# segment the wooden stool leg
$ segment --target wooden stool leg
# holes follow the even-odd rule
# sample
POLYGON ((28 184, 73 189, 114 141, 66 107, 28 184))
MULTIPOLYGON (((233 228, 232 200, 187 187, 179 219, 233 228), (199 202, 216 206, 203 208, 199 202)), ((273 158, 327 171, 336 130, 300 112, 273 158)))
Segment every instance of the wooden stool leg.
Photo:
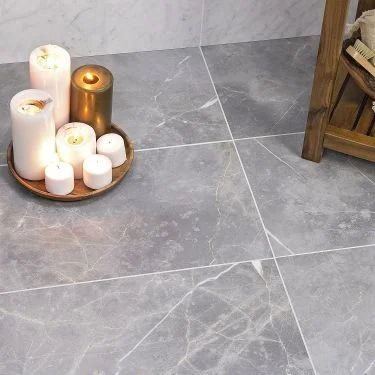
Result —
POLYGON ((329 110, 331 106, 332 95, 338 67, 347 16, 348 8, 350 0, 326 0, 323 23, 321 33, 319 49, 312 90, 308 118, 306 126, 305 136, 302 157, 311 161, 320 162, 322 156, 324 135, 329 119, 329 110))

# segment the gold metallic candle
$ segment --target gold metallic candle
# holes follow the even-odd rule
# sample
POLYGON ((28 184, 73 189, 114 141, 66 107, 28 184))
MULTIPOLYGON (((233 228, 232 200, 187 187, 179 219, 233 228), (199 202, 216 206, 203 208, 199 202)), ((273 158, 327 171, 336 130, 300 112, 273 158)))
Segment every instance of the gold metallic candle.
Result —
POLYGON ((113 92, 113 77, 111 72, 104 67, 97 65, 84 65, 74 71, 72 75, 71 84, 71 97, 70 122, 83 122, 93 127, 97 138, 111 131, 112 100, 113 92))

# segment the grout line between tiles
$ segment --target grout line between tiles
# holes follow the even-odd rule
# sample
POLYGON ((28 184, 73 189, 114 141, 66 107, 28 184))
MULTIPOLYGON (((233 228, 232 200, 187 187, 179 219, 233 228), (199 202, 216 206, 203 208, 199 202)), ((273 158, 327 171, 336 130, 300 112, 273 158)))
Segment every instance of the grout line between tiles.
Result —
POLYGON ((114 277, 102 279, 98 279, 68 283, 57 284, 31 288, 20 289, 8 291, 0 292, 0 296, 3 295, 25 292, 41 290, 58 288, 74 286, 83 285, 102 282, 122 280, 148 276, 160 275, 181 272, 212 268, 235 265, 250 263, 256 261, 260 261, 273 260, 273 257, 266 257, 268 258, 256 259, 252 259, 243 261, 239 261, 208 265, 192 267, 188 267, 179 269, 175 269, 162 271, 158 271, 140 274, 121 276, 114 277))
POLYGON ((308 348, 301 328, 289 294, 284 281, 281 271, 279 267, 278 262, 273 249, 262 217, 253 191, 248 178, 241 158, 235 141, 234 140, 228 121, 224 111, 213 80, 207 63, 205 58, 201 47, 199 47, 203 59, 214 90, 218 100, 222 113, 227 125, 229 133, 233 141, 234 147, 241 166, 241 168, 248 186, 250 192, 263 229, 265 235, 272 253, 273 257, 275 263, 281 280, 288 300, 293 314, 309 359, 315 375, 317 374, 313 361, 308 348))
POLYGON ((212 141, 206 142, 192 143, 188 144, 184 144, 168 146, 157 147, 140 149, 133 150, 136 152, 152 151, 157 150, 169 149, 185 147, 196 146, 213 144, 224 143, 228 142, 232 142, 231 138, 226 140, 212 141))
POLYGON ((248 137, 238 138, 234 138, 234 141, 239 141, 248 140, 265 138, 276 137, 292 135, 297 135, 304 134, 304 132, 302 130, 301 132, 297 132, 285 133, 269 135, 260 136, 248 137))
POLYGON ((292 257, 309 255, 318 254, 324 253, 337 252, 354 249, 359 249, 371 247, 375 247, 375 244, 364 244, 366 245, 348 246, 349 247, 336 248, 321 250, 312 251, 310 252, 296 253, 285 255, 276 256, 277 259, 283 258, 287 258, 292 257))
MULTIPOLYGON (((183 144, 174 145, 166 146, 155 147, 139 149, 135 149, 134 152, 154 151, 157 150, 169 149, 185 147, 205 145, 214 144, 216 144, 228 142, 248 140, 275 137, 286 136, 291 135, 304 134, 304 132, 294 132, 290 133, 286 133, 269 135, 249 137, 239 138, 235 138, 223 140, 213 141, 202 142, 183 144)), ((0 167, 7 167, 7 164, 0 164, 0 167)))

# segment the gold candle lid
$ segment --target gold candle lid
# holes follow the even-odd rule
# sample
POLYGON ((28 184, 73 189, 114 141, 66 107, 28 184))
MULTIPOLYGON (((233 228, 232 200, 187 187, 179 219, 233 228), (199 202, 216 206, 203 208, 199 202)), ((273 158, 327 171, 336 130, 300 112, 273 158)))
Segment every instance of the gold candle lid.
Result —
POLYGON ((105 91, 110 88, 113 84, 113 76, 111 72, 106 68, 102 66, 98 65, 85 65, 78 68, 73 72, 72 77, 72 84, 75 88, 90 91, 100 92, 101 91, 105 91))

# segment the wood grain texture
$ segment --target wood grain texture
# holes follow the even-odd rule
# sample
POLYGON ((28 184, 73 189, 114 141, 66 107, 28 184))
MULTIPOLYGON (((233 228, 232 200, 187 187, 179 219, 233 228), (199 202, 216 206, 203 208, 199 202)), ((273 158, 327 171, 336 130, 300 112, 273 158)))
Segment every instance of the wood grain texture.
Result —
POLYGON ((338 102, 335 106, 333 111, 331 114, 331 118, 329 122, 331 124, 338 127, 343 128, 350 130, 352 129, 356 121, 358 113, 361 107, 361 105, 365 96, 364 92, 358 87, 353 79, 350 77, 341 96, 338 102))
POLYGON ((357 157, 371 161, 375 161, 375 138, 371 137, 348 130, 328 125, 326 131, 324 142, 324 148, 333 150, 357 157))
POLYGON ((45 187, 45 180, 37 181, 32 181, 24 179, 18 175, 14 167, 12 142, 8 147, 7 160, 9 169, 11 173, 22 186, 33 193, 44 198, 57 201, 80 201, 98 196, 114 188, 125 176, 132 164, 134 157, 134 148, 132 143, 125 132, 120 128, 113 124, 112 125, 111 132, 116 133, 122 136, 125 143, 127 159, 125 163, 118 167, 112 169, 113 177, 112 183, 100 189, 96 190, 91 189, 84 185, 83 180, 75 180, 75 184, 73 192, 67 195, 61 196, 48 193, 45 187))
POLYGON ((346 68, 342 60, 342 55, 340 55, 338 66, 338 69, 336 75, 333 91, 329 113, 330 113, 330 117, 332 117, 332 115, 336 106, 337 106, 345 90, 345 88, 349 81, 350 77, 346 68))
POLYGON ((319 163, 322 157, 324 133, 328 123, 334 86, 340 57, 345 26, 349 4, 349 0, 326 0, 325 10, 315 73, 310 103, 310 107, 306 127, 302 157, 319 163))
POLYGON ((373 123, 374 117, 374 113, 372 109, 372 99, 366 95, 362 112, 354 129, 354 131, 358 133, 367 135, 368 134, 373 123))

